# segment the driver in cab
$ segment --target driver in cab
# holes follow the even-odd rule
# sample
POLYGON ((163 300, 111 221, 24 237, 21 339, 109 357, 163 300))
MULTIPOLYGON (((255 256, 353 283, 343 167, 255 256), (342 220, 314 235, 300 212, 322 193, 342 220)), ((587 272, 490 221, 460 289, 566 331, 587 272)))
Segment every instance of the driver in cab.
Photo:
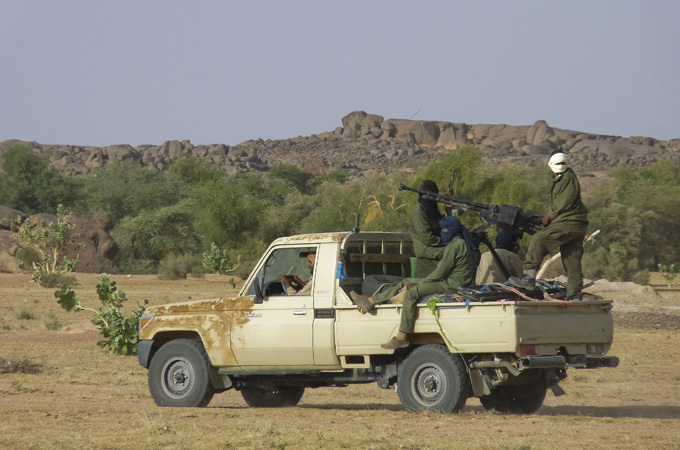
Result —
POLYGON ((307 265, 310 271, 310 280, 306 283, 300 279, 297 275, 290 275, 284 274, 279 277, 288 295, 310 295, 311 291, 312 283, 311 283, 315 261, 316 256, 316 252, 312 252, 307 255, 308 261, 307 265))

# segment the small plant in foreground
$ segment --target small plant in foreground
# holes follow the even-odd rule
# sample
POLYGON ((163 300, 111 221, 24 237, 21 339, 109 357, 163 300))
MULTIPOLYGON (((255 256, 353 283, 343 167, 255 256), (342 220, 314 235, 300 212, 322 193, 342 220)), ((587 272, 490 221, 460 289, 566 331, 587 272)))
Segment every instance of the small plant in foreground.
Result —
POLYGON ((98 310, 83 306, 76 292, 67 287, 63 287, 54 293, 58 303, 69 312, 76 312, 86 310, 92 312, 95 316, 92 323, 100 327, 99 333, 105 338, 96 344, 103 348, 107 348, 112 353, 120 355, 135 355, 138 341, 138 327, 139 319, 144 312, 148 300, 144 299, 144 305, 137 304, 137 308, 132 311, 129 317, 125 317, 121 310, 127 298, 124 292, 118 290, 115 281, 111 282, 108 275, 102 275, 96 289, 102 306, 98 310))

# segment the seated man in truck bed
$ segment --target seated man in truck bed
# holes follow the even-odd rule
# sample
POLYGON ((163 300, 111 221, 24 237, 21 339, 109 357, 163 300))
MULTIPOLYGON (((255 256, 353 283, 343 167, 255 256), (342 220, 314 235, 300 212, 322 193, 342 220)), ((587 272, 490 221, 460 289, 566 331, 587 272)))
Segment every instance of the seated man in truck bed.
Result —
MULTIPOLYGON (((523 265, 522 260, 518 253, 520 249, 518 241, 521 237, 521 232, 506 230, 500 230, 495 240, 495 251, 509 272, 509 276, 517 276, 521 277, 523 273, 523 265)), ((482 254, 477 271, 476 280, 476 285, 484 285, 492 283, 501 283, 508 280, 500 266, 490 251, 482 254)))
POLYGON ((441 237, 447 245, 442 259, 431 273, 424 278, 406 278, 390 289, 370 297, 351 291, 350 296, 363 312, 368 312, 374 309, 376 304, 384 303, 392 298, 403 288, 407 288, 403 301, 403 308, 401 314, 401 320, 398 334, 388 342, 380 346, 386 349, 393 349, 409 347, 408 334, 413 332, 418 299, 424 296, 437 293, 455 293, 459 287, 474 284, 475 272, 478 261, 478 251, 467 230, 456 217, 446 216, 439 222, 442 228, 441 237))

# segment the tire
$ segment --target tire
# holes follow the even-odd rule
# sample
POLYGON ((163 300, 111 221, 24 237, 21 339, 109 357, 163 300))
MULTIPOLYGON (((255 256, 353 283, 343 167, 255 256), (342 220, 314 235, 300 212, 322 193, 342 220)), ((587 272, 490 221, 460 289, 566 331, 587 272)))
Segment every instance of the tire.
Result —
POLYGON ((459 355, 450 353, 444 345, 425 345, 414 350, 405 360, 398 373, 397 390, 401 402, 407 411, 414 412, 425 410, 446 413, 457 412, 461 410, 470 394, 471 390, 470 380, 463 360, 459 355))
POLYGON ((305 388, 301 386, 279 386, 274 389, 269 390, 251 387, 242 388, 241 393, 242 397, 250 407, 288 407, 297 405, 305 392, 305 388))
POLYGON ((480 397, 480 401, 486 410, 493 410, 503 414, 531 414, 537 411, 542 405, 546 396, 547 390, 547 386, 540 384, 533 385, 513 386, 504 386, 494 389, 490 395, 480 397))
POLYGON ((149 377, 148 381, 150 392, 156 404, 162 407, 204 407, 208 405, 215 392, 210 379, 209 370, 210 363, 203 345, 196 341, 185 339, 177 339, 167 343, 158 350, 151 361, 149 368, 149 377))

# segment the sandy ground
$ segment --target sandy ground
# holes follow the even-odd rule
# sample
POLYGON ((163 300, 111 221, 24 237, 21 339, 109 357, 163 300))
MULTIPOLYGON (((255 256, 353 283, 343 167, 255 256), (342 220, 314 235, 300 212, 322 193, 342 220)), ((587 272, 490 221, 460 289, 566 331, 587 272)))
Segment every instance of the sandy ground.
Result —
MULTIPOLYGON (((615 341, 611 353, 622 359, 618 369, 569 370, 569 378, 560 384, 568 394, 557 398, 549 394, 542 409, 530 416, 507 416, 484 411, 477 399, 470 399, 461 414, 447 415, 426 413, 412 414, 404 412, 394 391, 381 389, 375 384, 307 390, 299 406, 291 408, 248 408, 237 391, 217 394, 207 408, 157 408, 148 394, 146 370, 139 366, 135 357, 112 356, 95 345, 99 337, 86 312, 68 314, 59 307, 51 289, 38 289, 27 274, 0 274, 0 359, 23 363, 25 369, 36 363, 39 373, 0 373, 0 448, 166 448, 383 449, 503 448, 507 449, 680 448, 680 294, 676 291, 655 292, 651 287, 597 281, 588 291, 615 300, 615 341)), ((148 298, 151 304, 235 294, 227 276, 212 276, 204 278, 170 282, 151 276, 113 276, 132 303, 148 298)), ((78 274, 79 286, 75 287, 85 304, 96 307, 96 275, 78 274)))

